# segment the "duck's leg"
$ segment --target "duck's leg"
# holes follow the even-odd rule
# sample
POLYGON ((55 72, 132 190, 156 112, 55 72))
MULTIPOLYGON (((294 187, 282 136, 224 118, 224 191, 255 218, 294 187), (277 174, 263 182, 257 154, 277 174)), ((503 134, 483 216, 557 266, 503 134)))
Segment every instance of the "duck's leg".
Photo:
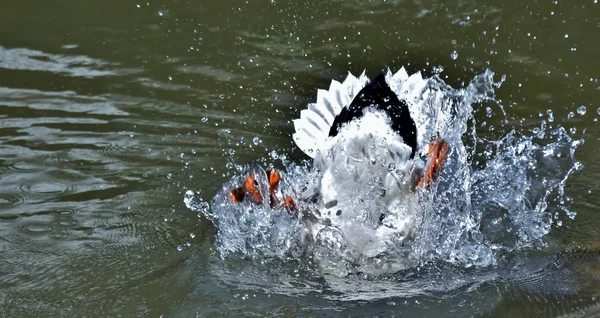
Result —
MULTIPOLYGON (((273 170, 266 171, 269 185, 271 208, 281 206, 291 210, 296 208, 296 202, 289 196, 283 197, 282 196, 278 189, 278 185, 281 177, 277 171, 273 170)), ((232 189, 229 193, 231 200, 235 203, 242 203, 248 194, 253 198, 254 202, 259 205, 263 204, 263 198, 258 189, 258 183, 253 175, 249 175, 245 180, 243 185, 244 186, 232 189)))
POLYGON ((260 192, 257 187, 259 185, 252 174, 245 179, 244 184, 240 187, 232 189, 229 193, 230 197, 234 203, 241 203, 248 194, 253 198, 255 203, 259 205, 263 203, 263 198, 260 192))
POLYGON ((446 141, 438 137, 434 137, 431 144, 429 146, 427 165, 423 179, 419 181, 418 186, 428 189, 430 185, 435 179, 439 174, 444 164, 449 151, 449 147, 446 141))
POLYGON ((281 200, 282 194, 278 190, 278 185, 280 181, 281 177, 279 173, 275 170, 268 170, 267 175, 269 182, 269 186, 271 202, 271 208, 275 208, 279 205, 286 208, 291 210, 295 209, 296 205, 295 201, 289 196, 283 197, 281 200))

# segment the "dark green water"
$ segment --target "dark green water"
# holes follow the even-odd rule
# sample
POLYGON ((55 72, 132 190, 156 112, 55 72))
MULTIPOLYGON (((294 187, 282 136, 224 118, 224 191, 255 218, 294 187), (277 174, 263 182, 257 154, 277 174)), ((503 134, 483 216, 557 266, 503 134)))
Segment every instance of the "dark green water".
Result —
MULTIPOLYGON (((585 167, 567 181, 571 210, 578 212, 574 222, 562 215, 563 226, 553 229, 552 236, 575 246, 594 247, 600 245, 600 150, 600 37, 600 6, 596 0, 554 1, 282 1, 8 1, 0 9, 0 308, 1 316, 113 316, 184 317, 220 315, 413 316, 555 316, 568 313, 599 315, 595 300, 599 285, 595 284, 570 295, 513 294, 511 288, 501 286, 422 297, 365 302, 334 300, 323 296, 316 282, 266 276, 273 284, 297 287, 298 294, 274 293, 235 282, 260 271, 250 259, 221 260, 214 250, 215 227, 186 208, 182 202, 185 189, 200 190, 208 200, 227 178, 226 162, 232 158, 240 164, 266 157, 271 149, 287 152, 292 159, 303 158, 293 147, 291 121, 320 88, 327 87, 331 79, 343 79, 347 71, 376 73, 386 66, 430 73, 443 66, 442 79, 459 88, 487 68, 507 78, 496 96, 505 106, 509 120, 516 126, 537 127, 550 108, 555 116, 554 125, 572 129, 572 136, 586 140, 575 156, 585 167), (255 136, 263 141, 257 148, 247 146, 255 136), (577 107, 586 106, 585 115, 576 114, 577 107)), ((579 281, 594 281, 600 277, 598 258, 590 257, 580 264, 579 281)))

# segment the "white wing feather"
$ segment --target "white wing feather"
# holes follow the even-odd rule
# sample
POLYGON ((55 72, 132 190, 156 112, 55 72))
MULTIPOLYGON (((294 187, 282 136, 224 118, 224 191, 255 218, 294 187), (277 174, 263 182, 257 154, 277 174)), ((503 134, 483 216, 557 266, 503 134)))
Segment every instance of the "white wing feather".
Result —
MULTIPOLYGON (((348 106, 356 96, 370 81, 364 72, 357 77, 350 73, 342 83, 332 80, 328 90, 318 89, 316 102, 308 104, 308 108, 302 111, 299 119, 294 120, 295 131, 293 138, 297 146, 310 157, 314 158, 317 152, 327 139, 329 135, 329 131, 336 117, 344 107, 348 106)), ((419 71, 409 76, 404 67, 392 74, 389 68, 386 74, 386 80, 391 89, 397 94, 398 98, 407 101, 413 119, 418 118, 422 109, 423 94, 427 87, 428 79, 423 79, 419 71)), ((418 144, 426 148, 428 140, 419 132, 418 144)), ((419 153, 426 152, 426 149, 420 149, 419 153)), ((415 120, 419 131, 419 123, 415 120)))

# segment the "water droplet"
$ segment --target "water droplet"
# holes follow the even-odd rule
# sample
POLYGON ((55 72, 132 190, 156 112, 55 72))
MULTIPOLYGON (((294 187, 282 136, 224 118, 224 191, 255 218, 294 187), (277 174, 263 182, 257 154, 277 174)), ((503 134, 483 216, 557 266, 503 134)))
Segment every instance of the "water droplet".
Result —
POLYGON ((598 107, 597 110, 597 114, 600 115, 600 107, 598 107))
POLYGON ((194 239, 196 237, 195 233, 190 233, 189 235, 191 239, 194 239))
POLYGON ((177 251, 180 252, 184 251, 183 250, 183 246, 179 245, 177 247, 177 251))
POLYGON ((493 113, 492 109, 490 108, 492 107, 486 107, 486 115, 488 118, 492 117, 493 113))
POLYGON ((171 180, 173 178, 172 173, 168 173, 166 177, 167 177, 168 180, 171 180))
POLYGON ((225 128, 223 129, 222 129, 218 131, 218 135, 222 137, 229 135, 231 131, 230 129, 225 128))
POLYGON ((577 113, 580 115, 585 115, 586 113, 586 107, 582 105, 577 108, 577 113))
POLYGON ((452 60, 456 60, 458 57, 458 52, 454 50, 450 55, 450 56, 452 60))
POLYGON ((208 118, 206 117, 202 117, 201 120, 201 122, 206 123, 208 120, 208 118))
POLYGON ((261 142, 260 138, 257 136, 253 138, 253 144, 255 145, 259 145, 261 142))
POLYGON ((554 120, 553 111, 550 109, 549 108, 546 112, 548 116, 548 122, 554 122, 554 120))
POLYGON ((569 37, 568 33, 567 35, 566 33, 564 36, 565 39, 569 37))
POLYGON ((575 134, 577 132, 577 128, 575 127, 570 128, 569 130, 571 134, 575 134))
POLYGON ((209 211, 210 207, 208 203, 201 198, 200 197, 196 197, 196 194, 191 190, 187 190, 185 194, 184 195, 184 200, 183 200, 186 207, 193 211, 198 213, 199 215, 202 214, 206 215, 209 211))
POLYGON ((279 157, 278 153, 274 150, 270 152, 270 155, 271 159, 276 160, 279 158, 279 157))
POLYGON ((575 116, 573 112, 572 111, 568 113, 567 118, 568 119, 570 119, 574 117, 575 116))

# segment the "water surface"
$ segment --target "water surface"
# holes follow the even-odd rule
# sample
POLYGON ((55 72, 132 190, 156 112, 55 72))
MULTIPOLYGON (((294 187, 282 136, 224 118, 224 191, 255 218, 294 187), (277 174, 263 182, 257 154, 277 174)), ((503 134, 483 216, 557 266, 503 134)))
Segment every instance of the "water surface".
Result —
MULTIPOLYGON (((109 316, 306 315, 387 315, 452 316, 493 315, 555 316, 597 310, 599 218, 598 214, 600 128, 598 41, 600 6, 596 1, 452 1, 320 1, 208 2, 178 1, 93 3, 64 1, 11 2, 0 13, 0 262, 0 310, 7 316, 92 316, 100 314, 109 316), (182 200, 187 189, 200 190, 202 197, 209 200, 232 174, 226 162, 244 163, 269 157, 273 149, 295 161, 306 159, 293 145, 291 120, 316 96, 316 89, 327 87, 331 79, 342 80, 348 71, 374 74, 387 67, 440 75, 449 85, 460 88, 486 69, 507 77, 494 97, 503 104, 507 116, 493 115, 478 134, 498 139, 511 125, 530 132, 544 121, 552 127, 564 126, 574 139, 584 139, 575 156, 584 168, 570 177, 566 185, 567 206, 577 214, 574 220, 561 213, 547 239, 558 252, 568 246, 592 251, 558 259, 560 267, 567 259, 576 276, 563 279, 590 283, 577 285, 573 291, 541 293, 509 285, 492 284, 437 294, 362 301, 369 292, 357 278, 325 278, 298 270, 294 263, 278 264, 242 257, 222 259, 215 247, 215 226, 186 208, 182 200)), ((453 277, 467 280, 474 276, 457 271, 453 277)), ((398 286, 381 284, 381 289, 398 290, 398 286)), ((485 107, 474 115, 486 119, 485 107)))

